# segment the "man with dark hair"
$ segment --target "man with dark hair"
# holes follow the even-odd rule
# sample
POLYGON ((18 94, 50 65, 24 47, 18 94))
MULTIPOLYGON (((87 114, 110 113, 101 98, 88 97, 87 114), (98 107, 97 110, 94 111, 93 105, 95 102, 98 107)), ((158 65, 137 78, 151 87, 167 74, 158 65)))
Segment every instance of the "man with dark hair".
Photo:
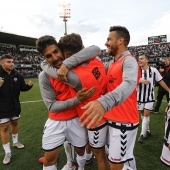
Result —
MULTIPOLYGON (((170 61, 168 57, 165 57, 165 59, 164 57, 162 61, 163 65, 163 69, 162 66, 159 68, 159 72, 160 72, 163 78, 163 80, 170 89, 170 61)), ((159 86, 158 89, 157 97, 157 101, 153 110, 154 113, 158 113, 160 107, 162 102, 163 97, 166 96, 167 102, 169 102, 169 93, 161 86, 159 86)))
MULTIPOLYGON (((44 102, 47 107, 49 111, 49 118, 46 122, 44 128, 44 132, 42 142, 42 147, 45 152, 43 170, 55 170, 58 168, 54 165, 57 161, 60 147, 64 142, 66 140, 74 146, 77 153, 77 162, 79 166, 77 170, 84 170, 84 167, 86 160, 84 153, 85 151, 85 146, 87 143, 87 138, 86 129, 82 128, 77 116, 76 105, 81 103, 85 99, 92 95, 95 89, 93 86, 91 89, 86 90, 86 88, 81 89, 76 93, 74 89, 67 85, 49 76, 43 71, 42 71, 39 76, 40 89, 44 102)), ((37 51, 41 52, 47 62, 56 68, 59 68, 62 63, 64 59, 63 54, 54 38, 50 36, 44 36, 39 38, 36 42, 37 51)), ((100 49, 96 45, 88 48, 93 51, 89 55, 95 55, 99 53, 100 49)), ((63 170, 74 170, 75 168, 70 166, 72 164, 66 164, 63 168, 63 170)), ((81 55, 87 55, 86 50, 79 53, 81 55)))
MULTIPOLYGON (((102 62, 98 59, 95 58, 93 59, 85 62, 81 65, 78 66, 74 68, 68 72, 68 77, 60 80, 67 82, 68 78, 68 82, 76 91, 80 89, 85 87, 88 89, 95 85, 96 89, 96 90, 93 95, 87 99, 83 101, 77 110, 78 110, 79 117, 81 117, 83 113, 81 109, 81 107, 88 103, 90 101, 92 101, 98 98, 102 95, 106 93, 106 75, 104 66, 102 62), (70 76, 70 73, 74 73, 73 76, 70 76), (88 82, 87 80, 88 77, 88 82)), ((107 141, 107 132, 108 128, 106 124, 106 120, 104 118, 100 121, 100 125, 98 127, 89 129, 88 130, 89 143, 93 149, 93 152, 98 164, 98 170, 108 170, 109 168, 106 157, 105 152, 105 145, 107 141)), ((59 45, 63 51, 65 58, 68 58, 76 52, 80 51, 83 47, 81 36, 78 34, 73 33, 67 35, 63 37, 59 40, 59 45)), ((56 73, 57 69, 51 68, 51 73, 50 71, 50 67, 45 68, 42 64, 42 67, 44 70, 46 72, 50 75, 56 78, 57 78, 56 73)), ((60 75, 58 75, 59 80, 60 79, 60 75)), ((72 62, 71 60, 70 65, 72 62)))
POLYGON ((10 142, 9 143, 10 138, 9 133, 9 128, 11 124, 13 146, 19 149, 24 148, 24 145, 19 142, 18 141, 18 121, 20 117, 21 108, 19 99, 20 93, 20 91, 27 91, 31 89, 33 85, 32 81, 30 81, 26 84, 23 77, 14 69, 14 63, 13 58, 11 55, 8 54, 4 55, 0 58, 1 67, 0 65, 0 120, 1 138, 4 150, 5 150, 5 157, 3 161, 3 164, 7 164, 9 163, 11 159, 11 155, 10 142))
POLYGON ((150 114, 152 110, 155 99, 154 88, 156 83, 158 82, 162 88, 164 88, 167 92, 168 94, 169 89, 166 85, 164 81, 163 82, 162 77, 158 71, 155 67, 150 67, 148 64, 149 60, 147 56, 143 54, 139 56, 139 65, 141 68, 142 72, 142 76, 139 82, 137 93, 138 110, 141 112, 141 117, 142 121, 141 132, 138 142, 143 143, 145 138, 146 139, 151 135, 149 127, 150 118, 150 114))
MULTIPOLYGON (((134 159, 133 151, 135 143, 139 121, 137 106, 136 90, 139 79, 141 75, 136 59, 127 50, 127 46, 130 40, 130 36, 129 31, 124 27, 118 26, 110 27, 110 32, 108 36, 107 41, 105 44, 107 46, 109 54, 113 56, 114 62, 106 63, 107 77, 107 89, 108 93, 82 107, 82 109, 87 109, 81 118, 81 121, 83 121, 82 126, 88 125, 86 126, 89 128, 98 126, 99 122, 105 117, 108 121, 109 129, 109 153, 108 157, 110 166, 110 170, 118 170, 131 169, 135 170, 136 168, 135 161, 128 162, 134 159), (129 165, 125 164, 127 161, 129 165)), ((72 57, 65 60, 60 68, 67 68, 69 69, 81 63, 75 63, 72 57)), ((59 72, 61 79, 65 76, 60 72, 59 72)), ((90 56, 89 58, 85 58, 85 60, 91 59, 90 56)), ((67 69, 63 71, 66 72, 67 69)))

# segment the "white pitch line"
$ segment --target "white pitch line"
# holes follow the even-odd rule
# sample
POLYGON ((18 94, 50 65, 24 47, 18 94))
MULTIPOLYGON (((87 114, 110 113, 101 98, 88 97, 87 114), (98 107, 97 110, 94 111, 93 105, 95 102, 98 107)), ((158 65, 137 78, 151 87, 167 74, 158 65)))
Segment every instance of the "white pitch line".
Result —
POLYGON ((38 100, 34 101, 29 101, 19 102, 22 103, 33 103, 38 102, 42 102, 44 100, 38 100))

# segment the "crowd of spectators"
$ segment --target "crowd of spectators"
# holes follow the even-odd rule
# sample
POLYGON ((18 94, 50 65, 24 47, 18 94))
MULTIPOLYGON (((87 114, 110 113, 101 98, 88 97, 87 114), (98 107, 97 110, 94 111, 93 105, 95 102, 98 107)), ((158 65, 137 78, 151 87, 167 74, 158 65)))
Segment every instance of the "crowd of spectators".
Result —
POLYGON ((28 48, 25 48, 25 51, 22 47, 22 50, 19 48, 10 47, 6 46, 0 46, 0 56, 4 54, 11 54, 14 58, 14 63, 16 64, 20 63, 18 64, 39 64, 42 60, 43 59, 40 53, 35 50, 28 50, 28 48))
MULTIPOLYGON (((26 48, 17 48, 10 46, 0 44, 0 56, 2 56, 4 54, 11 54, 14 58, 14 62, 16 66, 15 68, 25 77, 37 77, 40 71, 41 71, 40 64, 42 62, 43 58, 40 53, 35 50, 35 48, 31 50, 32 49, 26 48), (17 64, 31 65, 29 67, 27 66, 26 68, 18 67, 17 68, 17 64), (36 67, 33 66, 36 65, 36 67)), ((156 66, 156 62, 160 61, 160 59, 164 57, 169 57, 170 59, 170 43, 163 43, 161 44, 144 45, 136 46, 132 46, 128 47, 128 49, 138 60, 138 57, 142 54, 146 54, 149 58, 150 62, 152 66, 156 66)), ((101 55, 99 56, 103 62, 108 62, 113 59, 108 53, 106 49, 102 49, 104 50, 101 50, 101 55)))
POLYGON ((43 58, 40 53, 35 50, 36 49, 23 48, 16 48, 11 46, 1 45, 0 46, 0 56, 4 55, 5 54, 9 54, 13 56, 14 58, 15 69, 23 76, 26 78, 34 77, 38 77, 38 75, 40 72, 41 71, 40 64, 42 62, 43 58))

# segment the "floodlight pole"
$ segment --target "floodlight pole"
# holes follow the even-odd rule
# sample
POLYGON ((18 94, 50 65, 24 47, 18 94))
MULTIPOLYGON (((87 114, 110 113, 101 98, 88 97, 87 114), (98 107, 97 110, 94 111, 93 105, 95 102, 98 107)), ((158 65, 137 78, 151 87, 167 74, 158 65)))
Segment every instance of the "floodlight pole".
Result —
POLYGON ((68 18, 72 17, 70 15, 71 8, 70 10, 70 0, 60 0, 59 5, 59 9, 60 7, 59 12, 60 10, 59 15, 61 19, 62 17, 65 24, 65 31, 64 35, 67 35, 67 24, 68 18))
POLYGON ((67 24, 66 26, 67 19, 64 17, 63 21, 65 22, 65 31, 64 35, 67 35, 67 24))

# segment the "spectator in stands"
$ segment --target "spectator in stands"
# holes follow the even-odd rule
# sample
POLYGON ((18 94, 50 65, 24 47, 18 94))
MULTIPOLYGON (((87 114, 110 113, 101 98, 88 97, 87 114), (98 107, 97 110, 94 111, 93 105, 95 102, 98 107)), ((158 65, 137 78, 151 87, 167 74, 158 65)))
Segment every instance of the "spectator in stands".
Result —
POLYGON ((3 83, 1 80, 0 93, 0 120, 1 138, 3 147, 5 151, 5 158, 4 156, 3 164, 7 164, 10 162, 11 158, 11 152, 9 138, 10 140, 9 132, 9 128, 11 124, 12 136, 13 146, 19 149, 23 148, 25 146, 19 142, 18 141, 18 121, 20 117, 20 115, 21 109, 19 99, 20 91, 27 91, 31 89, 33 85, 32 81, 29 81, 26 85, 24 79, 14 68, 13 58, 11 55, 7 54, 3 55, 0 59, 1 66, 0 67, 0 76, 2 81, 3 79, 3 83))
MULTIPOLYGON (((162 76, 164 81, 169 88, 170 88, 170 61, 168 57, 165 57, 164 59, 163 57, 162 64, 159 69, 159 73, 160 72, 162 76)), ((155 106, 153 110, 154 113, 158 113, 160 107, 162 102, 162 100, 165 94, 166 96, 167 102, 169 102, 169 93, 161 86, 158 87, 157 101, 155 106)))

